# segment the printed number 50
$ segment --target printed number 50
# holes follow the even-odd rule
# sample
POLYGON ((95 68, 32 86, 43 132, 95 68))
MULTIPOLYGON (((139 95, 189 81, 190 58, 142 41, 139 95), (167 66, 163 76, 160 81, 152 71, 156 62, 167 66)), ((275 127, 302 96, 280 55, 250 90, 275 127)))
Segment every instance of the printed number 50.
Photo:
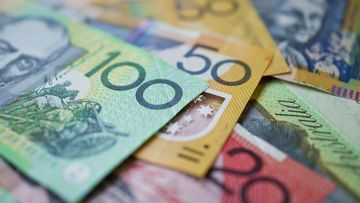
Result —
POLYGON ((212 61, 206 56, 199 53, 195 53, 198 48, 201 48, 217 52, 217 49, 212 47, 197 44, 183 56, 185 57, 183 58, 198 58, 204 61, 204 67, 198 71, 193 71, 185 68, 183 62, 177 62, 177 67, 181 70, 193 75, 199 75, 204 73, 210 69, 211 67, 211 74, 214 80, 221 84, 228 86, 235 86, 240 85, 246 82, 250 79, 251 75, 251 70, 249 66, 245 63, 241 61, 235 60, 224 60, 219 62, 212 66, 212 61), (237 81, 226 81, 221 78, 218 74, 218 69, 222 66, 228 63, 232 63, 240 65, 244 70, 245 72, 244 76, 241 79, 237 81))

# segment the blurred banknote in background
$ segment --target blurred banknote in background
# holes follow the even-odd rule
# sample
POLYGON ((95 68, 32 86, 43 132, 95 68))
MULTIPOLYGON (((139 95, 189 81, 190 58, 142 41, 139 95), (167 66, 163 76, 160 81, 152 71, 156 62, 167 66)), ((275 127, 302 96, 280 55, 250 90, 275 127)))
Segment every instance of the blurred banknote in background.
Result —
MULTIPOLYGON (((330 122, 326 121, 316 109, 311 107, 309 103, 295 92, 292 89, 290 85, 280 81, 272 80, 268 81, 263 81, 253 96, 239 122, 239 123, 253 134, 263 139, 287 154, 294 159, 302 163, 315 171, 326 174, 328 177, 332 177, 346 189, 359 198, 360 168, 359 162, 360 152, 358 146, 351 141, 351 134, 348 138, 340 133, 338 129, 332 127, 330 122)), ((339 194, 338 199, 334 202, 346 201, 340 198, 347 194, 339 194)), ((354 107, 358 107, 357 103, 353 102, 354 107)), ((341 190, 337 193, 344 193, 341 190)))
POLYGON ((138 147, 163 126, 191 101, 208 87, 206 83, 180 71, 174 69, 153 55, 99 31, 59 15, 53 11, 32 2, 14 2, 0 8, 1 14, 6 17, 0 30, 0 53, 5 66, 1 76, 5 86, 39 71, 43 71, 51 61, 60 60, 59 65, 71 63, 60 72, 44 81, 42 85, 31 91, 19 95, 15 101, 0 108, 0 154, 21 171, 50 189, 65 200, 71 202, 78 201, 83 197, 113 169, 135 151, 138 147), (61 58, 69 51, 74 51, 76 58, 61 58), (35 42, 39 46, 31 46, 35 42))
POLYGON ((334 184, 325 178, 319 176, 268 144, 260 140, 254 141, 254 136, 244 130, 241 130, 236 127, 234 132, 232 132, 214 165, 205 179, 198 179, 142 162, 136 160, 118 171, 110 179, 104 182, 104 188, 99 190, 90 202, 147 202, 150 198, 156 202, 208 202, 210 203, 227 202, 307 202, 311 201, 318 202, 322 201, 334 190, 334 184), (312 180, 319 184, 313 184, 313 182, 299 177, 300 176, 305 176, 312 180), (292 174, 302 174, 298 176, 292 174))
POLYGON ((284 75, 277 77, 290 81, 311 86, 338 96, 356 100, 360 100, 360 1, 356 0, 345 0, 341 1, 333 0, 305 0, 301 1, 295 0, 251 0, 264 21, 291 69, 291 74, 284 75))
MULTIPOLYGON (((327 179, 320 176, 293 160, 282 152, 263 141, 237 125, 235 129, 231 134, 210 172, 205 179, 199 179, 137 160, 131 159, 109 176, 85 201, 89 203, 128 203, 133 202, 144 203, 149 201, 161 203, 172 202, 206 202, 210 203, 227 202, 262 202, 266 201, 275 202, 321 202, 334 190, 335 185, 327 179)), ((8 177, 8 183, 3 186, 4 194, 0 197, 16 199, 25 203, 29 202, 46 203, 61 202, 45 190, 23 177, 5 162, 0 161, 0 176, 8 177), (37 194, 33 196, 29 194, 37 194)))
POLYGON ((205 34, 213 33, 218 35, 223 38, 235 38, 239 41, 262 47, 274 52, 274 59, 269 68, 266 70, 265 75, 272 75, 290 72, 289 68, 277 48, 275 43, 272 39, 256 10, 252 6, 249 0, 219 0, 215 1, 211 0, 162 0, 140 1, 97 0, 91 0, 73 1, 67 0, 66 3, 82 9, 84 5, 91 11, 91 15, 100 17, 105 16, 112 16, 113 19, 120 19, 127 15, 137 16, 143 18, 150 18, 164 21, 173 25, 199 31, 205 34))

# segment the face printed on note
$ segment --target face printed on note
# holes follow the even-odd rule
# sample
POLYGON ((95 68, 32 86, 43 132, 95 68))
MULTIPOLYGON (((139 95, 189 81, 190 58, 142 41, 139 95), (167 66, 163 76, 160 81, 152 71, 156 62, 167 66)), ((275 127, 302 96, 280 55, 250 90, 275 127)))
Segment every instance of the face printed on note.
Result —
POLYGON ((274 28, 275 35, 280 38, 286 39, 291 43, 300 43, 300 44, 308 42, 311 39, 317 34, 321 27, 322 22, 325 16, 326 12, 327 5, 325 0, 318 0, 314 1, 310 0, 299 1, 297 0, 288 0, 283 2, 279 9, 280 9, 274 16, 273 22, 274 26, 278 28, 276 31, 274 28))
POLYGON ((0 87, 22 80, 31 75, 42 70, 44 66, 60 57, 66 50, 69 46, 70 40, 66 31, 62 26, 52 21, 39 18, 19 18, 10 20, 1 25, 0 26, 0 87))

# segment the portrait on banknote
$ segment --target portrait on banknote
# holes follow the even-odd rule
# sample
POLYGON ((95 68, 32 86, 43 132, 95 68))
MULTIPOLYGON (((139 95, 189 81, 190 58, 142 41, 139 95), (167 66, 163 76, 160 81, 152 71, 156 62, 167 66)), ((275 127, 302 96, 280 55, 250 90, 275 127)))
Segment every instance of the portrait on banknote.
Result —
POLYGON ((301 68, 316 73, 324 73, 329 75, 334 78, 344 82, 348 82, 352 79, 359 80, 360 76, 359 66, 352 58, 352 53, 354 48, 353 44, 356 44, 356 36, 353 31, 344 29, 344 20, 342 20, 346 14, 348 1, 320 0, 306 0, 302 1, 292 0, 272 0, 268 2, 253 0, 254 5, 257 9, 268 27, 271 34, 277 43, 281 51, 289 66, 293 68, 301 68))
POLYGON ((37 81, 40 86, 39 82, 44 82, 44 79, 53 75, 61 68, 79 58, 85 51, 72 45, 70 37, 65 27, 58 23, 50 19, 38 17, 13 17, 1 14, 0 25, 0 90, 2 97, 0 100, 0 105, 4 104, 7 97, 16 96, 25 90, 25 87, 33 86, 33 82, 37 81))
MULTIPOLYGON (((116 138, 109 136, 96 136, 103 131, 111 132, 115 127, 102 123, 97 116, 101 110, 101 104, 91 101, 82 101, 79 96, 81 92, 73 87, 71 81, 57 81, 53 78, 53 81, 44 81, 45 85, 31 92, 18 95, 16 101, 4 107, 0 119, 7 121, 9 127, 16 132, 27 135, 29 139, 45 149, 53 155, 65 158, 76 158, 95 154, 115 144, 116 138)), ((85 53, 85 51, 72 45, 70 37, 65 27, 51 19, 36 17, 22 17, 14 18, 5 16, 1 22, 0 35, 0 88, 10 88, 17 84, 41 75, 45 77, 44 73, 51 69, 55 71, 61 67, 70 63, 85 53)), ((113 131, 114 134, 124 134, 113 131)))

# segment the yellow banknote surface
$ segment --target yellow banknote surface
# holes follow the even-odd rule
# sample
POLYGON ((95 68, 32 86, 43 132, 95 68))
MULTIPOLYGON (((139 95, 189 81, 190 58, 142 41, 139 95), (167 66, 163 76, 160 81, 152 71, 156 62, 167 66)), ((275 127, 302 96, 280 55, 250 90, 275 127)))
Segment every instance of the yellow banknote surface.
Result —
POLYGON ((260 46, 275 53, 273 61, 266 71, 264 75, 276 75, 290 72, 290 70, 288 66, 266 28, 259 15, 248 0, 220 0, 216 1, 206 0, 162 0, 140 1, 97 0, 82 0, 79 2, 68 1, 70 5, 91 5, 99 8, 95 15, 107 15, 112 12, 120 17, 126 15, 131 15, 143 18, 151 18, 167 22, 180 27, 187 28, 207 33, 213 33, 225 38, 234 38, 253 45, 260 46))

